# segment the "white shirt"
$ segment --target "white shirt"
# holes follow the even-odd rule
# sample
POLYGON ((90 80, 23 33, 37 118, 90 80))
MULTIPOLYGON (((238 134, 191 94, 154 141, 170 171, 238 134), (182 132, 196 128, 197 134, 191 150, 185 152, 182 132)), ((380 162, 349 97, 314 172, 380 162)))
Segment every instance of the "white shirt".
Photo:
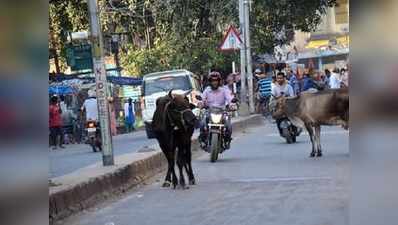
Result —
POLYGON ((282 91, 286 97, 287 96, 291 97, 295 96, 294 93, 293 88, 287 83, 286 83, 283 85, 282 86, 276 83, 273 86, 272 84, 272 89, 271 91, 272 95, 276 97, 280 97, 282 95, 282 91))
POLYGON ((97 99, 95 98, 89 98, 84 101, 83 106, 86 110, 86 120, 93 120, 98 121, 98 116, 97 99))
POLYGON ((341 86, 341 82, 338 76, 339 75, 335 73, 331 73, 331 75, 329 79, 329 87, 332 89, 339 89, 341 86))
POLYGON ((67 110, 67 106, 65 102, 63 101, 60 102, 60 107, 62 112, 66 112, 67 110))
POLYGON ((344 83, 348 88, 349 84, 349 81, 348 72, 345 72, 345 73, 341 75, 341 82, 344 83))

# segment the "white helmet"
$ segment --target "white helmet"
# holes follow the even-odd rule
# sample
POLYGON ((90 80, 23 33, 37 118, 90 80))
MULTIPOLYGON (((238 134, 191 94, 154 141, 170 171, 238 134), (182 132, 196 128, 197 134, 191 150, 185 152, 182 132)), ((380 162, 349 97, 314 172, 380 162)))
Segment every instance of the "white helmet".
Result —
POLYGON ((256 74, 260 74, 261 72, 261 70, 257 68, 255 71, 256 74))

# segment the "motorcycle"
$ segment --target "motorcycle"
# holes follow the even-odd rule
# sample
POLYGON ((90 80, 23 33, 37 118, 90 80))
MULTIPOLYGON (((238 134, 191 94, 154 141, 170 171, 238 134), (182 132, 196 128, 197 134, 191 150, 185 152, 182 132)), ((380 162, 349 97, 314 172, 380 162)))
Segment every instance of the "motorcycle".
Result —
POLYGON ((287 143, 289 144, 297 142, 296 141, 296 137, 299 136, 302 131, 302 129, 295 126, 293 124, 288 118, 282 118, 280 121, 280 126, 279 124, 280 130, 280 135, 284 138, 285 138, 287 143))
POLYGON ((93 152, 103 151, 102 150, 102 146, 100 132, 98 124, 96 121, 87 121, 86 124, 87 135, 88 139, 88 143, 92 148, 93 152))
MULTIPOLYGON (((207 116, 208 117, 207 125, 204 129, 206 134, 207 139, 206 144, 204 147, 206 151, 210 153, 210 162, 216 162, 218 159, 218 155, 222 153, 226 150, 230 148, 230 144, 231 140, 226 140, 226 133, 227 129, 225 126, 225 122, 231 119, 232 114, 233 110, 225 110, 224 108, 212 107, 204 110, 206 111, 202 115, 207 116)), ((231 103, 236 103, 238 99, 234 99, 231 103)), ((202 100, 200 96, 196 96, 198 100, 202 100)))
POLYGON ((268 118, 269 117, 271 113, 270 114, 269 106, 270 96, 263 97, 258 94, 257 112, 261 114, 266 118, 268 118))
MULTIPOLYGON (((302 130, 300 127, 296 127, 287 117, 283 117, 278 119, 276 118, 278 127, 281 137, 285 138, 287 143, 291 144, 296 142, 296 138, 301 134, 302 130)), ((275 110, 276 105, 275 96, 272 95, 268 106, 271 112, 275 110)), ((282 93, 281 91, 281 95, 284 95, 283 91, 282 93)))

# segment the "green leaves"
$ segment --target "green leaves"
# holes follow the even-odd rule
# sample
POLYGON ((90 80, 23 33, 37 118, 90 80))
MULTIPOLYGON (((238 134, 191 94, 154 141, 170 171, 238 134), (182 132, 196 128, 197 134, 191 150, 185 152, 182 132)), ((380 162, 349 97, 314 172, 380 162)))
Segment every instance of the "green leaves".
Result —
MULTIPOLYGON (((122 32, 127 34, 121 44, 121 50, 122 65, 130 74, 137 75, 166 69, 185 68, 197 73, 205 73, 212 67, 229 70, 232 59, 238 59, 235 54, 225 54, 217 51, 217 46, 221 42, 223 33, 230 24, 239 24, 238 11, 238 0, 113 0, 113 4, 109 5, 109 0, 99 0, 102 27, 104 35, 104 43, 108 42, 109 34, 116 32, 122 32)), ((335 4, 336 0, 257 0, 252 2, 250 16, 252 48, 255 53, 273 52, 273 48, 277 45, 283 45, 293 40, 295 29, 307 32, 315 30, 320 21, 321 15, 326 12, 327 7, 335 4)), ((63 49, 66 41, 66 31, 73 31, 88 30, 88 14, 86 1, 70 0, 61 1, 54 0, 50 2, 50 37, 50 48, 63 49)))
POLYGON ((251 14, 251 31, 253 35, 252 39, 255 52, 273 52, 273 48, 278 45, 287 44, 294 39, 294 31, 297 30, 305 32, 313 32, 320 23, 322 14, 326 13, 327 8, 336 4, 336 0, 257 0, 259 1, 254 1, 253 10, 251 14))

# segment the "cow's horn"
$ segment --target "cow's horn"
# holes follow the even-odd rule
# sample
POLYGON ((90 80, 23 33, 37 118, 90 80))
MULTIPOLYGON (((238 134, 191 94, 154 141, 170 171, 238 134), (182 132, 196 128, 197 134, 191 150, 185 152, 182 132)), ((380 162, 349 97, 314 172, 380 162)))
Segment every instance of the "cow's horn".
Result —
POLYGON ((173 98, 173 97, 172 93, 173 89, 171 89, 168 94, 169 97, 172 98, 173 98))
POLYGON ((185 96, 189 95, 192 91, 193 90, 189 90, 187 91, 182 95, 185 96))

